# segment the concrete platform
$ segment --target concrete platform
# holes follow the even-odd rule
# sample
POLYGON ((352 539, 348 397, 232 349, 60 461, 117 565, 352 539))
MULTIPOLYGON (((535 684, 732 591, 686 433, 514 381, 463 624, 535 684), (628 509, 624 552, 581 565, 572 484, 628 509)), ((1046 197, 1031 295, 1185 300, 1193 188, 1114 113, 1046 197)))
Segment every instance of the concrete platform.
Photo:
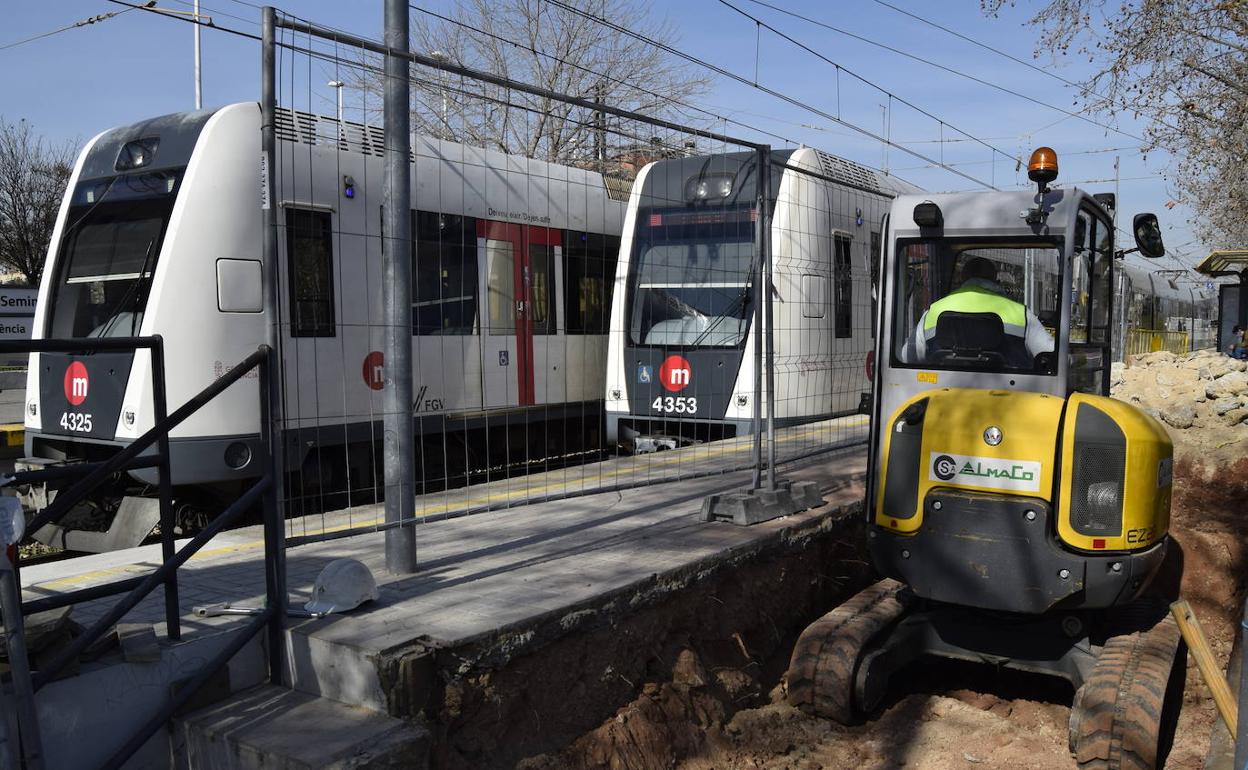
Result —
POLYGON ((252 689, 177 721, 175 733, 176 751, 179 769, 234 768, 245 770, 391 770, 423 768, 427 765, 430 737, 427 731, 409 722, 267 684, 252 689))
MULTIPOLYGON (((787 479, 817 483, 826 506, 750 527, 701 520, 702 498, 746 486, 749 471, 606 492, 417 525, 418 573, 388 576, 384 568, 384 534, 376 532, 289 549, 287 556, 292 605, 306 600, 318 571, 332 559, 350 555, 368 564, 380 582, 381 600, 344 615, 291 624, 287 679, 298 692, 429 725, 435 767, 511 767, 517 759, 550 749, 600 721, 634 695, 654 653, 701 634, 766 632, 767 644, 778 643, 778 630, 799 624, 826 608, 828 593, 850 586, 864 570, 851 562, 866 452, 859 447, 792 463, 781 470, 787 479), (585 705, 569 708, 569 693, 577 693, 585 705)), ((246 529, 221 534, 179 573, 185 644, 220 637, 243 622, 235 617, 195 618, 191 606, 216 602, 259 603, 263 594, 263 550, 258 531, 246 529)), ((21 575, 28 598, 144 573, 159 563, 159 548, 153 546, 30 567, 21 575)), ((707 445, 639 458, 589 472, 600 478, 626 478, 660 462, 684 469, 723 462, 724 454, 745 448, 707 445)), ((163 641, 163 600, 158 590, 125 619, 156 624, 163 641)), ((340 515, 293 523, 291 527, 342 527, 376 514, 357 509, 340 515)), ((72 739, 82 730, 47 711, 45 742, 72 739)), ((77 622, 87 623, 109 606, 106 599, 75 608, 77 622)), ((225 694, 258 683, 251 673, 223 688, 225 694)), ((559 481, 531 479, 509 481, 518 490, 559 481)), ((153 750, 139 766, 159 766, 159 750, 153 750)), ((452 504, 436 498, 421 502, 433 508, 452 504)), ((464 495, 507 493, 471 488, 464 495)), ((796 444, 812 440, 794 429, 796 444)))

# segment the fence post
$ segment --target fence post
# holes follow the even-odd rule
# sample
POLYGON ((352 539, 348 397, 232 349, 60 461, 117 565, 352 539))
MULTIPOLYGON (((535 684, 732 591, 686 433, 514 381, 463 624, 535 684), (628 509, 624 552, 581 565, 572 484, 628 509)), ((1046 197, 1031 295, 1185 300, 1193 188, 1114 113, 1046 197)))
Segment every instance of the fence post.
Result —
POLYGON ((412 416, 411 215, 410 117, 409 10, 405 0, 386 0, 384 42, 389 52, 385 57, 384 129, 385 157, 383 200, 384 214, 383 264, 385 336, 384 450, 385 522, 390 525, 385 534, 386 568, 393 574, 414 573, 416 565, 416 544, 414 522, 414 440, 412 416))
POLYGON ((262 11, 262 76, 261 80, 262 136, 261 168, 262 172, 263 261, 268 291, 264 294, 265 312, 269 320, 267 353, 259 368, 259 399, 260 435, 267 451, 267 473, 271 478, 270 488, 265 492, 262 502, 265 540, 266 600, 269 605, 277 608, 268 624, 268 642, 270 681, 279 684, 283 681, 285 665, 285 640, 284 629, 287 605, 283 505, 284 475, 282 428, 283 379, 280 367, 281 335, 278 277, 278 237, 273 178, 276 153, 276 98, 275 9, 267 5, 262 11))
POLYGON ((767 183, 770 147, 756 147, 755 152, 756 160, 755 243, 755 258, 756 273, 752 276, 754 296, 753 315, 754 342, 753 347, 753 368, 752 453, 753 468, 751 489, 756 490, 762 487, 763 458, 762 453, 764 382, 764 343, 763 336, 765 327, 764 294, 768 289, 766 278, 766 269, 768 236, 764 213, 767 209, 768 195, 767 183))
MULTIPOLYGON (((171 560, 175 553, 174 530, 175 524, 173 508, 169 434, 167 430, 157 437, 157 450, 161 458, 158 465, 159 515, 161 534, 162 563, 171 560)), ((153 402, 155 425, 164 422, 168 414, 167 409, 166 376, 163 348, 163 340, 159 339, 148 348, 152 367, 153 402)), ((169 573, 164 582, 163 590, 165 602, 167 637, 173 640, 180 640, 180 610, 176 570, 169 573)))
POLYGON ((767 419, 766 426, 768 450, 767 471, 767 487, 773 491, 776 487, 776 468, 775 415, 777 399, 775 387, 773 281, 773 266, 772 262, 770 181, 771 175, 770 146, 761 146, 759 150, 759 175, 760 201, 758 221, 761 264, 764 278, 762 282, 764 322, 763 329, 765 333, 764 348, 767 406, 767 419))

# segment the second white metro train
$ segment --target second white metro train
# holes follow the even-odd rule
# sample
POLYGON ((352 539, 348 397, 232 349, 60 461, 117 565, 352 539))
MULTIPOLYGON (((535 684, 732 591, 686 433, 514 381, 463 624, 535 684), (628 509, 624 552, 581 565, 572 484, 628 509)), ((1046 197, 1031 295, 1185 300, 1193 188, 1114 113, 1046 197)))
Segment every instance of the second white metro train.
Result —
MULTIPOLYGON (((643 452, 741 435, 752 430, 757 288, 757 163, 755 154, 743 152, 664 160, 645 166, 635 181, 626 216, 612 304, 606 390, 607 440, 629 451, 643 452)), ((812 148, 773 152, 769 195, 773 207, 772 232, 777 426, 808 422, 857 411, 871 388, 864 364, 873 345, 873 271, 878 264, 881 222, 894 196, 919 190, 899 179, 812 148)))
MULTIPOLYGON (((413 144, 413 299, 414 427, 422 457, 416 478, 435 484, 458 472, 600 445, 606 317, 624 207, 597 173, 417 136, 413 144)), ((34 321, 36 339, 160 334, 164 341, 169 409, 176 408, 266 341, 268 322, 262 302, 260 108, 253 102, 166 116, 103 132, 88 143, 77 160, 56 224, 34 321)), ((381 256, 383 139, 380 129, 279 110, 277 156, 271 163, 279 222, 279 282, 286 421, 286 463, 315 488, 354 472, 353 487, 376 486, 382 400, 381 256)), ((25 448, 28 458, 45 461, 100 460, 154 425, 149 355, 134 353, 32 355, 28 374, 25 448)), ((170 434, 174 485, 202 490, 257 475, 257 397, 252 378, 233 386, 170 434)), ((132 472, 138 482, 152 483, 155 470, 132 472)))

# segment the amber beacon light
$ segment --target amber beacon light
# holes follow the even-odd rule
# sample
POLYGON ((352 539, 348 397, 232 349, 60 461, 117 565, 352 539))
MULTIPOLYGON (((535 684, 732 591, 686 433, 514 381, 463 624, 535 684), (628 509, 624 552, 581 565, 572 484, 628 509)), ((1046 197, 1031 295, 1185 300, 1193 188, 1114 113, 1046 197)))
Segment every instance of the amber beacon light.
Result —
POLYGON ((1049 147, 1038 147, 1031 155, 1028 165, 1028 178, 1039 184, 1041 193, 1046 192, 1048 183, 1056 179, 1058 175, 1058 160, 1055 151, 1049 147))

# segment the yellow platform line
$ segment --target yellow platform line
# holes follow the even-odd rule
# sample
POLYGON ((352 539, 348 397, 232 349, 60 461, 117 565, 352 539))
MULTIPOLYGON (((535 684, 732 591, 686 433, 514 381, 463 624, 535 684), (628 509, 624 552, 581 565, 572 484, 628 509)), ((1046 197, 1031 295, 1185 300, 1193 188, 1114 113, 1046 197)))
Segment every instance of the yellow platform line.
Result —
POLYGON ((11 423, 9 424, 0 424, 0 433, 3 437, 2 445, 9 448, 20 447, 24 444, 24 423, 11 423))
MULTIPOLYGON (((414 514, 421 517, 465 507, 521 499, 535 491, 549 492, 567 489, 578 484, 643 472, 653 467, 713 459, 715 455, 736 455, 752 449, 752 436, 744 436, 725 442, 713 442, 660 453, 653 456, 636 456, 624 459, 630 466, 582 476, 574 480, 551 483, 534 482, 521 487, 475 497, 469 492, 461 499, 430 505, 420 505, 414 514), (691 458, 685 452, 706 450, 707 456, 691 458)), ((148 572, 152 568, 135 564, 128 564, 99 569, 38 584, 29 588, 59 589, 73 587, 85 582, 92 583, 98 579, 128 572, 148 572)), ((188 561, 196 561, 231 554, 255 551, 264 548, 264 539, 256 539, 221 547, 204 549, 193 555, 188 561)), ((381 515, 367 519, 351 521, 303 531, 300 536, 315 536, 351 529, 380 525, 385 520, 381 515)), ((827 428, 808 427, 776 439, 777 445, 794 443, 827 432, 827 428)), ((837 424, 837 428, 863 427, 869 422, 865 416, 837 424)), ((583 469, 590 466, 577 466, 566 470, 583 469)), ((547 471, 554 474, 562 471, 547 471)))

